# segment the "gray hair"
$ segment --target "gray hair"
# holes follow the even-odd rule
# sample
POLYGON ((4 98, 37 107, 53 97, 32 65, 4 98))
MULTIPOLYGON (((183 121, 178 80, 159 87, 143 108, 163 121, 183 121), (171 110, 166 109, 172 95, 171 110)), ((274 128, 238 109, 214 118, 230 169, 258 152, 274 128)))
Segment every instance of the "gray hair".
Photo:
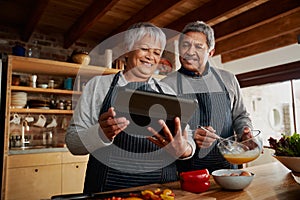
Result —
POLYGON ((214 50, 215 44, 214 32, 213 29, 209 25, 202 21, 195 21, 197 22, 192 22, 187 24, 182 31, 179 38, 179 45, 183 39, 184 35, 185 34, 189 32, 199 32, 203 33, 206 36, 207 40, 207 44, 210 52, 213 48, 214 50))
POLYGON ((129 27, 127 31, 125 33, 124 40, 124 44, 125 48, 129 51, 133 50, 133 47, 136 42, 140 40, 146 36, 151 36, 149 37, 153 38, 155 43, 159 42, 161 44, 162 52, 161 50, 162 53, 166 45, 166 36, 162 30, 158 27, 148 22, 139 22, 141 23, 137 23, 129 27))

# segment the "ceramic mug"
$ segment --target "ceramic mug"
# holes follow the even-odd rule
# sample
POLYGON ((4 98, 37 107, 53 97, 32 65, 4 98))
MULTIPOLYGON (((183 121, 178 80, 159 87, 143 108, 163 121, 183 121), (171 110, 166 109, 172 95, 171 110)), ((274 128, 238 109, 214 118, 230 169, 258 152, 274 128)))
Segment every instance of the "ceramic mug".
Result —
POLYGON ((11 119, 10 122, 10 123, 19 124, 20 124, 21 120, 20 116, 18 114, 14 114, 13 117, 12 121, 11 119))
POLYGON ((44 127, 46 122, 46 117, 42 114, 40 114, 38 118, 37 123, 36 121, 33 125, 40 127, 44 127))
POLYGON ((52 120, 46 127, 46 128, 50 128, 58 126, 57 125, 57 123, 56 116, 52 116, 52 120))
POLYGON ((35 121, 34 120, 34 117, 29 115, 25 117, 25 120, 30 123, 31 122, 35 121))

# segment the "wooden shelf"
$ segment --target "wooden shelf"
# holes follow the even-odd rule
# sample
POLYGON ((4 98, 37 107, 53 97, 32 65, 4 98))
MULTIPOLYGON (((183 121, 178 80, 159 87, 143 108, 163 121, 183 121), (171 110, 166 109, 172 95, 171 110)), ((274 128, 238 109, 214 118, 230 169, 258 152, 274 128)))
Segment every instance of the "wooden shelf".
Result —
POLYGON ((15 72, 19 72, 32 74, 34 68, 34 73, 39 74, 53 75, 60 76, 70 76, 85 75, 89 76, 102 75, 113 74, 119 71, 120 70, 115 69, 111 69, 99 66, 83 65, 71 63, 56 61, 43 59, 14 56, 10 55, 8 60, 11 60, 12 67, 12 71, 15 72))
POLYGON ((73 114, 73 110, 67 110, 51 109, 42 109, 28 108, 30 109, 22 108, 11 108, 10 111, 10 113, 29 113, 34 114, 34 113, 51 114, 73 114))
POLYGON ((11 90, 14 91, 22 91, 26 92, 43 93, 51 93, 62 94, 66 94, 72 95, 74 94, 79 95, 82 93, 79 91, 68 90, 58 89, 51 89, 45 88, 47 89, 41 88, 35 88, 24 86, 11 86, 11 90))

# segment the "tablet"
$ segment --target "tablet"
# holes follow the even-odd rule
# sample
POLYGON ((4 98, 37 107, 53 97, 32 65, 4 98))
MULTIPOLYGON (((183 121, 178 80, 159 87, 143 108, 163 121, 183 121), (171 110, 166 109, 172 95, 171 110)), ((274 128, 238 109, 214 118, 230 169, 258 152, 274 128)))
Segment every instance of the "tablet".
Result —
POLYGON ((125 132, 129 134, 135 134, 142 135, 149 134, 149 131, 144 129, 149 126, 153 128, 159 132, 161 128, 157 121, 162 118, 166 123, 173 134, 174 132, 174 118, 178 116, 181 120, 181 125, 183 130, 186 125, 192 117, 198 106, 198 104, 196 100, 182 98, 174 95, 163 94, 152 92, 128 89, 129 88, 118 88, 116 94, 116 99, 112 102, 112 106, 114 107, 118 117, 124 116, 130 121, 130 125, 126 128, 125 132))

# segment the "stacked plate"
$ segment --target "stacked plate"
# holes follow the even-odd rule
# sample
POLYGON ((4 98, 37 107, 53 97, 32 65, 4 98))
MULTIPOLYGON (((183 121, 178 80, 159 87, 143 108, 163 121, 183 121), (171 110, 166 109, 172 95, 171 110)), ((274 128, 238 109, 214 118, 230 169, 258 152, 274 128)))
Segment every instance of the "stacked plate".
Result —
POLYGON ((49 109, 50 107, 50 101, 46 99, 47 100, 37 99, 30 99, 29 101, 28 99, 28 103, 27 101, 29 107, 32 108, 45 109, 49 109))
POLYGON ((12 92, 11 99, 11 106, 15 108, 24 108, 24 107, 27 103, 27 93, 25 92, 12 92))

